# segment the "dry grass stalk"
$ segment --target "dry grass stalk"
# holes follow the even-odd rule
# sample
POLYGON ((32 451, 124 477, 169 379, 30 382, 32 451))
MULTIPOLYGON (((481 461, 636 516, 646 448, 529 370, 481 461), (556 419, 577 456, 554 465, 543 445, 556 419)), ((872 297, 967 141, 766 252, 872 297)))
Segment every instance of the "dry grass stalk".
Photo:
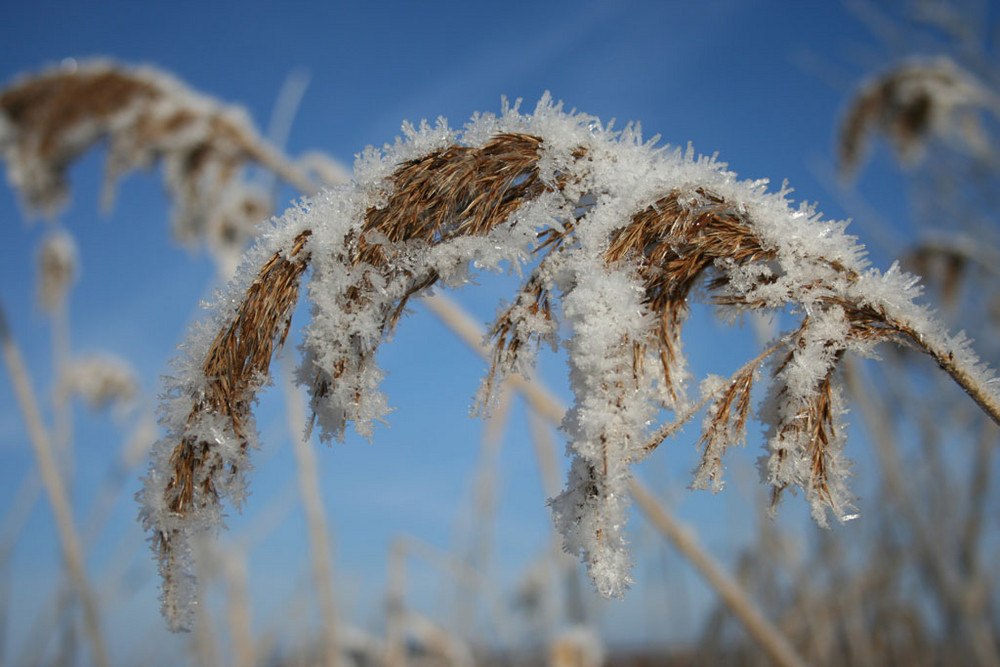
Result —
MULTIPOLYGON (((484 335, 479 324, 452 300, 442 294, 427 294, 421 301, 447 326, 463 341, 488 361, 495 356, 496 345, 487 346, 483 343, 484 335)), ((537 415, 554 424, 560 423, 566 412, 565 406, 560 404, 552 392, 535 378, 513 375, 507 379, 516 390, 528 399, 537 415)), ((552 486, 550 475, 556 474, 557 462, 554 457, 548 462, 540 465, 547 490, 552 490, 554 496, 559 482, 552 486)))
POLYGON ((80 271, 77 246, 71 234, 64 230, 52 230, 43 239, 37 259, 37 293, 39 304, 48 317, 51 325, 51 352, 55 376, 55 384, 52 394, 54 412, 53 445, 60 456, 63 475, 69 479, 73 466, 72 426, 73 418, 69 392, 64 379, 70 360, 70 333, 68 297, 80 271))
POLYGON ((759 608, 747 594, 746 590, 720 567, 718 563, 706 554, 699 545, 694 534, 676 521, 644 486, 634 479, 629 486, 639 506, 647 517, 702 574, 727 605, 737 616, 768 656, 776 664, 788 667, 803 667, 806 663, 782 633, 760 613, 759 608))
POLYGON ((300 498, 307 524, 312 572, 322 618, 321 633, 322 664, 328 667, 334 667, 341 664, 341 642, 335 598, 333 561, 328 524, 323 503, 315 454, 308 439, 303 436, 307 422, 304 400, 293 382, 292 365, 286 356, 284 360, 284 393, 286 397, 288 426, 296 463, 300 498))
POLYGON ((222 569, 227 588, 227 617, 230 636, 230 653, 233 665, 239 667, 252 667, 258 663, 254 654, 255 644, 252 623, 248 586, 247 559, 245 554, 235 549, 231 549, 223 557, 222 569))
MULTIPOLYGON (((753 203, 760 186, 742 190, 724 182, 651 188, 624 209, 609 206, 615 184, 602 163, 628 160, 626 149, 610 157, 604 140, 581 134, 577 146, 520 131, 497 131, 469 146, 451 141, 404 159, 369 182, 331 193, 326 202, 361 191, 373 202, 335 232, 308 209, 268 241, 274 248, 209 347, 200 370, 205 384, 192 386, 193 409, 178 430, 165 494, 172 530, 179 531, 192 511, 216 512, 218 476, 236 477, 239 465, 213 438, 231 436, 241 453, 247 448, 249 408, 267 373, 272 352, 284 339, 300 276, 311 262, 315 309, 299 379, 311 389, 313 411, 325 437, 340 437, 349 419, 365 434, 380 416, 373 356, 381 339, 391 332, 410 298, 440 281, 461 279, 466 262, 503 245, 499 235, 518 233, 538 260, 511 306, 500 314, 492 329, 497 342, 487 384, 496 384, 522 364, 521 356, 555 331, 553 299, 558 298, 577 335, 568 342, 578 403, 565 422, 578 451, 567 490, 552 503, 570 550, 581 553, 608 594, 621 594, 628 565, 622 531, 627 465, 650 451, 644 434, 654 401, 686 418, 681 328, 695 286, 704 283, 714 302, 737 313, 798 305, 805 314, 799 326, 763 356, 785 353, 773 372, 766 422, 770 427, 768 482, 778 491, 792 484, 808 491, 817 520, 825 524, 827 508, 840 520, 851 518, 839 418, 843 410, 833 376, 846 350, 865 352, 882 340, 907 344, 932 356, 994 420, 1000 422, 1000 401, 962 340, 950 338, 912 302, 914 281, 894 269, 885 275, 863 270, 852 242, 828 225, 819 231, 802 211, 789 213, 787 201, 753 203), (633 297, 636 305, 614 313, 633 297), (606 328, 591 326, 597 316, 606 328)), ((714 480, 718 446, 745 430, 753 371, 762 358, 733 378, 738 387, 724 394, 707 426, 707 478, 714 480)), ((168 562, 172 538, 153 513, 147 519, 168 562)), ((580 129, 574 117, 560 117, 566 125, 580 129)))
POLYGON ((40 410, 19 350, 8 328, 5 315, 0 308, 0 341, 2 345, 3 359, 9 373, 22 414, 25 419, 30 439, 36 456, 39 472, 56 520, 59 538, 70 578, 82 605, 85 631, 91 644, 93 662, 98 665, 110 665, 100 624, 100 614, 96 599, 87 578, 82 548, 75 526, 72 509, 55 458, 50 439, 41 417, 40 410))

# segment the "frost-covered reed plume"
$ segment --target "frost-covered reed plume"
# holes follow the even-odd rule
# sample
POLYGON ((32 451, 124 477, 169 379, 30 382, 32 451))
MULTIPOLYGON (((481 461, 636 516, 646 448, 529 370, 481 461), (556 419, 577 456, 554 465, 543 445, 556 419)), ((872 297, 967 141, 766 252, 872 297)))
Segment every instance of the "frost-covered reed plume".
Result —
POLYGON ((642 459, 702 404, 708 404, 695 486, 720 488, 724 449, 743 440, 751 417, 751 392, 766 360, 773 360, 760 417, 767 436, 761 472, 777 498, 786 487, 803 489, 817 521, 848 520, 853 510, 842 449, 844 405, 835 372, 845 352, 868 354, 882 340, 912 346, 930 355, 995 420, 1000 421, 1000 401, 991 372, 981 366, 962 337, 951 337, 915 299, 920 292, 916 279, 894 266, 884 273, 869 267, 861 247, 844 232, 845 223, 826 221, 809 206, 791 204, 788 189, 768 194, 765 181, 741 181, 721 163, 643 141, 637 126, 616 131, 590 116, 566 113, 546 96, 531 115, 505 105, 502 115, 478 115, 460 132, 439 124, 404 125, 405 138, 380 150, 368 149, 358 158, 353 182, 309 198, 262 232, 234 281, 218 295, 210 315, 185 342, 162 412, 167 436, 156 445, 142 495, 142 517, 161 559, 164 611, 174 629, 190 625, 195 592, 190 545, 193 534, 221 526, 223 500, 238 506, 245 500, 249 450, 258 445, 251 404, 267 379, 272 354, 285 341, 301 283, 308 275, 312 318, 305 331, 298 381, 310 391, 314 420, 324 441, 342 437, 348 421, 366 437, 388 412, 375 350, 396 325, 409 299, 435 285, 462 286, 473 269, 523 271, 523 286, 492 324, 493 361, 480 395, 485 407, 504 375, 529 367, 539 343, 562 344, 567 350, 575 402, 563 422, 573 460, 565 490, 550 502, 567 550, 582 557, 599 592, 619 597, 631 581, 625 527, 631 464, 642 459), (729 379, 709 378, 701 384, 701 401, 689 400, 681 331, 692 292, 698 284, 727 313, 789 309, 801 319, 729 379), (661 410, 673 411, 675 424, 655 429, 661 410))
POLYGON ((974 155, 988 155, 997 148, 990 145, 980 116, 985 110, 1000 120, 1000 99, 986 86, 948 57, 940 56, 932 59, 916 58, 907 60, 871 80, 856 93, 846 112, 839 136, 838 155, 842 174, 851 175, 859 168, 866 152, 869 134, 875 132, 882 134, 889 140, 902 163, 914 163, 923 156, 928 141, 935 136, 945 139, 974 155))
POLYGON ((176 239, 188 244, 203 243, 220 259, 239 255, 253 235, 255 225, 271 213, 271 193, 246 179, 244 166, 260 165, 301 191, 311 193, 316 189, 306 170, 292 163, 261 139, 244 110, 226 105, 193 91, 167 73, 152 67, 129 67, 106 60, 81 61, 70 60, 57 67, 24 76, 0 92, 0 155, 6 163, 8 178, 21 195, 25 208, 52 216, 61 209, 67 198, 66 169, 95 144, 106 142, 108 148, 103 199, 110 207, 117 179, 129 172, 162 163, 167 190, 174 205, 173 228, 176 239))

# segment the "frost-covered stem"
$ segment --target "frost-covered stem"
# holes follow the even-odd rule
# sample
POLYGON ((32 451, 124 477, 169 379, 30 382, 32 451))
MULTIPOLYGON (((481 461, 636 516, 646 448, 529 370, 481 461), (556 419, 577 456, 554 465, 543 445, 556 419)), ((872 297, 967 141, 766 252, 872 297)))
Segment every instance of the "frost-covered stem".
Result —
POLYGON ((699 544, 691 530, 681 525, 655 498, 639 481, 633 478, 629 485, 632 496, 653 525, 665 535, 678 550, 696 567, 774 662, 783 667, 806 667, 807 663, 796 651, 784 636, 760 611, 736 580, 729 576, 722 568, 699 544))
POLYGON ((918 333, 911 336, 918 341, 922 349, 934 359, 937 363, 996 424, 1000 427, 1000 393, 995 391, 991 392, 974 374, 970 373, 968 368, 956 361, 953 352, 941 349, 935 345, 924 343, 920 338, 918 333))
POLYGON ((334 595, 333 557, 330 547, 330 536, 320 488, 315 454, 310 443, 303 435, 307 423, 304 405, 301 395, 293 383, 291 364, 286 356, 283 360, 284 392, 286 399, 288 425, 297 467, 300 497, 306 519, 310 548, 310 557, 317 595, 321 610, 322 622, 321 640, 323 649, 323 664, 330 667, 341 664, 338 635, 337 611, 334 595))
POLYGON ((9 330, 4 312, 0 306, 0 343, 3 349, 3 356, 20 409, 25 420, 30 440, 33 447, 39 471, 55 517, 63 553, 71 579, 78 593, 83 609, 85 629, 92 648, 92 656, 96 665, 110 665, 100 626, 98 606, 87 579, 80 542, 75 528, 72 511, 41 415, 20 351, 9 330))

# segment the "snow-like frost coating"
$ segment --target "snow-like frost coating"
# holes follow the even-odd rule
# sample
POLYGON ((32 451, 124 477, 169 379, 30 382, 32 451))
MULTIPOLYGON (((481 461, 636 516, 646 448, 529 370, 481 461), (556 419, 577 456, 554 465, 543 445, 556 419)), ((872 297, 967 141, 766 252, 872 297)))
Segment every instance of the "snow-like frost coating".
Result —
MULTIPOLYGON (((356 159, 354 181, 306 200, 265 229, 232 283, 216 297, 207 321, 193 330, 169 380, 161 414, 167 436, 156 445, 142 495, 144 525, 156 535, 167 535, 179 555, 164 564, 164 610, 177 627, 189 623, 193 593, 190 566, 190 537, 221 526, 220 499, 238 504, 244 499, 248 451, 256 443, 251 424, 247 448, 222 418, 190 415, 208 385, 201 367, 217 332, 228 325, 263 264, 308 232, 310 322, 304 333, 298 381, 312 391, 311 405, 322 440, 342 438, 347 421, 368 438, 390 410, 378 387, 384 374, 373 361, 377 347, 391 332, 388 321, 422 275, 458 287, 476 270, 506 268, 529 275, 525 290, 500 312, 512 340, 524 344, 524 355, 500 355, 480 398, 485 406, 504 375, 530 364, 535 343, 557 341, 556 315, 568 326, 567 349, 575 401, 563 423, 572 462, 566 489, 550 502, 567 550, 582 557, 600 593, 620 597, 631 581, 626 525, 630 465, 648 453, 650 432, 661 409, 683 416, 690 405, 679 329, 657 334, 662 314, 650 309, 649 280, 657 268, 640 265, 645 247, 613 263, 606 258, 612 240, 641 212, 676 204, 679 221, 659 238, 679 263, 697 242, 702 213, 722 217, 760 251, 749 257, 712 250, 714 258, 701 269, 722 277, 717 294, 733 313, 793 306, 805 320, 774 349, 787 359, 777 366, 762 416, 768 435, 762 473, 770 485, 803 489, 820 524, 831 509, 838 520, 850 519, 849 464, 842 458, 844 405, 833 371, 845 350, 864 354, 887 336, 864 326, 861 310, 897 336, 920 335, 930 354, 948 353, 976 383, 993 388, 985 400, 997 402, 997 387, 961 337, 950 337, 925 308, 912 302, 920 294, 914 278, 894 268, 883 274, 869 267, 862 245, 845 233, 846 223, 825 220, 810 206, 793 204, 788 187, 768 193, 766 181, 741 181, 717 159, 644 141, 636 124, 619 132, 584 114, 567 114, 546 95, 530 115, 505 102, 501 115, 479 114, 459 133, 442 121, 403 126, 404 138, 380 149, 368 148, 356 159), (453 146, 482 147, 504 134, 539 137, 537 177, 546 188, 485 233, 444 238, 437 242, 393 241, 369 230, 363 242, 380 247, 386 263, 376 266, 350 257, 370 211, 388 206, 394 174, 406 163, 453 146), (175 446, 193 433, 213 445, 210 456, 241 473, 215 485, 219 498, 200 497, 183 517, 169 511, 164 501, 175 446), (542 232, 550 229, 564 244, 535 262, 542 232), (547 311, 549 294, 562 305, 559 313, 547 311), (819 451, 814 434, 820 430, 828 440, 819 451)), ((721 467, 696 474, 703 485, 720 486, 721 467)), ((709 399, 731 384, 718 378, 702 387, 709 399)), ((677 287, 680 317, 690 284, 677 287)), ((718 406, 710 407, 706 428, 718 423, 718 406)), ((514 173, 510 186, 528 176, 514 173)), ((745 378, 758 378, 756 366, 745 378)))

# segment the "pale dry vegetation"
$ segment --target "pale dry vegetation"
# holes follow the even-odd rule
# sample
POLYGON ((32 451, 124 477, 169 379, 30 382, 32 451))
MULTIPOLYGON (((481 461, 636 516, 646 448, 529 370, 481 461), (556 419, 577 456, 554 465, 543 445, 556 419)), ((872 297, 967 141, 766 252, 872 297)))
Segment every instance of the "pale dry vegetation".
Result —
MULTIPOLYGON (((349 183, 327 168, 327 182, 260 138, 244 114, 189 90, 163 72, 98 61, 29 75, 0 92, 0 145, 12 183, 29 211, 51 213, 65 204, 67 167, 102 141, 108 147, 107 190, 123 172, 160 163, 174 207, 174 230, 181 241, 205 244, 225 268, 255 234, 238 272, 184 345, 161 407, 162 436, 154 445, 147 434, 130 452, 151 450, 139 514, 161 565, 163 613, 172 629, 194 630, 199 660, 212 656, 197 574, 214 571, 231 593, 232 658, 251 665, 257 658, 246 612, 245 565, 238 554, 215 554, 202 538, 221 527, 226 504, 245 506, 251 452, 260 445, 253 413, 259 391, 271 381, 271 365, 290 334, 293 313, 305 290, 311 306, 296 380, 308 393, 310 416, 290 385, 292 432, 316 428, 322 440, 342 439, 348 424, 369 439, 388 411, 375 354, 411 304, 420 298, 488 362, 477 408, 491 420, 505 419, 507 392, 520 391, 535 413, 562 427, 574 456, 563 492, 552 487, 551 441, 535 438, 561 548, 581 559, 600 594, 620 597, 634 583, 626 527, 631 500, 718 592, 720 604, 696 647, 642 658, 654 664, 999 664, 991 512, 1000 402, 996 378, 957 329, 970 329, 995 367, 996 303, 995 213, 982 216, 993 228, 979 245, 940 235, 898 252, 905 262, 879 272, 844 227, 758 182, 743 182, 712 160, 657 147, 631 126, 619 131, 544 98, 531 114, 506 105, 501 115, 478 115, 460 132, 443 125, 404 126, 405 139, 363 154, 349 183), (761 425, 765 454, 759 467, 771 501, 761 500, 758 535, 732 576, 633 474, 632 468, 701 414, 693 487, 721 491, 726 449, 753 439, 751 425, 761 425), (708 376, 693 390, 682 348, 691 303, 703 298, 732 322, 767 311, 789 326, 728 377, 708 376), (468 283, 474 268, 522 274, 521 286, 483 334, 432 289, 468 283), (804 554, 765 515, 788 489, 802 492, 817 523, 848 522, 859 512, 873 520, 820 534, 804 554), (844 454, 847 406, 855 405, 877 464, 878 492, 858 503, 844 454), (545 344, 567 351, 574 402, 567 410, 531 374, 535 354, 545 344), (261 228, 274 203, 242 177, 248 165, 262 166, 310 198, 261 228), (924 276, 926 295, 907 269, 924 276)), ((950 58, 905 61, 859 88, 846 111, 838 148, 842 174, 856 178, 872 137, 887 139, 910 166, 942 149, 957 152, 996 182, 996 87, 950 58)), ((383 639, 351 635, 334 606, 326 529, 310 447, 299 440, 296 453, 323 618, 322 638, 301 654, 327 663, 408 663, 413 643, 445 665, 487 660, 460 635, 405 607, 406 554, 421 553, 473 589, 479 573, 410 539, 397 542, 383 639)), ((14 342, 0 319, 9 373, 18 390, 74 587, 82 603, 94 663, 108 663, 96 603, 82 563, 79 533, 54 456, 70 424, 44 425, 14 342)), ((63 396, 82 395, 98 409, 112 402, 126 405, 136 392, 128 367, 109 357, 71 359, 59 342, 63 396)), ((73 240, 62 232, 42 247, 39 298, 57 327, 77 267, 73 240)), ((587 664, 602 652, 585 636, 546 636, 550 664, 587 664)), ((575 569, 555 548, 552 567, 564 574, 575 569)))

